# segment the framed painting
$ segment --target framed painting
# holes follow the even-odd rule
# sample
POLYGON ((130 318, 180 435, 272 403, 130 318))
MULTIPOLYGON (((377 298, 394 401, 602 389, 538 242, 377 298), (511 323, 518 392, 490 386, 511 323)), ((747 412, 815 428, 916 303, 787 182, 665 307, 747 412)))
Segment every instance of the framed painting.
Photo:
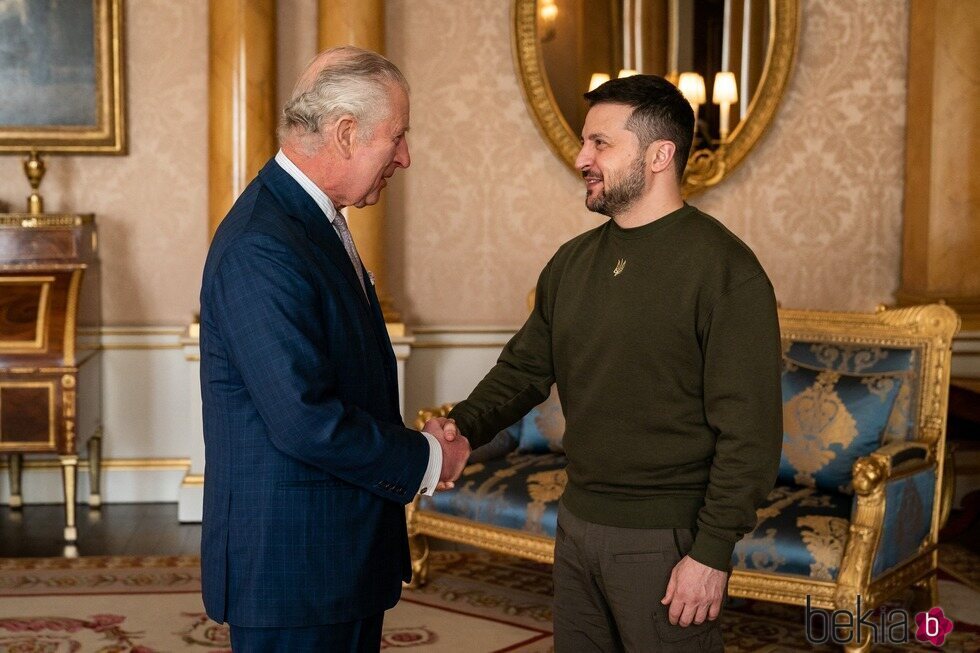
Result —
POLYGON ((0 0, 0 152, 125 153, 125 131, 123 85, 122 0, 0 0))

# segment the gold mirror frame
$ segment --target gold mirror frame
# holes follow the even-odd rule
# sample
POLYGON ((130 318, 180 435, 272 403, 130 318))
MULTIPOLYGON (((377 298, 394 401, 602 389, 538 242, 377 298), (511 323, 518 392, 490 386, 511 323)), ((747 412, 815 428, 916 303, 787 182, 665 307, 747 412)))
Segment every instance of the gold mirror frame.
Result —
MULTIPOLYGON (((786 88, 796 56, 800 18, 799 0, 770 0, 773 19, 770 23, 769 52, 759 86, 749 106, 746 117, 739 122, 726 143, 714 150, 704 149, 692 151, 684 178, 683 192, 685 196, 694 195, 718 183, 738 166, 756 144, 771 122, 786 88)), ((514 28, 512 41, 515 59, 525 98, 536 123, 553 151, 576 173, 574 162, 581 146, 579 135, 573 132, 558 107, 544 71, 536 31, 537 0, 514 0, 513 11, 514 28)))

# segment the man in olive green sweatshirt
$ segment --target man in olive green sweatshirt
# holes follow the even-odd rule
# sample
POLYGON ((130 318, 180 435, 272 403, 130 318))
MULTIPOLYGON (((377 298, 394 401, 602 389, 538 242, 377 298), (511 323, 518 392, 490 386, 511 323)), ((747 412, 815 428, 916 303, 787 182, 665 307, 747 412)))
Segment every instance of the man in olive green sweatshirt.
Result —
POLYGON ((639 75, 607 82, 585 96, 590 104, 576 165, 586 182, 586 207, 612 219, 564 244, 540 273, 532 315, 504 349, 494 369, 449 416, 476 448, 546 398, 556 382, 566 418, 567 487, 560 503, 555 558, 555 639, 557 651, 723 651, 718 621, 735 543, 756 524, 755 511, 774 485, 781 447, 780 346, 775 299, 769 279, 751 250, 720 223, 681 200, 681 181, 695 127, 692 108, 676 88, 661 77, 639 75))

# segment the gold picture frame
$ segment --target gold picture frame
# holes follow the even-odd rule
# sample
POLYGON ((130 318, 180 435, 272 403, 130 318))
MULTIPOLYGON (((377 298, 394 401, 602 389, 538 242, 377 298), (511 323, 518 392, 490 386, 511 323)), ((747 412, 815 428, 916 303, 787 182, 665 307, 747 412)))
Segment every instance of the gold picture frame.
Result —
POLYGON ((123 0, 91 0, 87 2, 55 3, 45 0, 23 4, 8 3, 0 13, 0 43, 6 44, 6 53, 0 46, 0 80, 7 96, 0 106, 0 153, 23 152, 89 154, 126 154, 123 58, 123 0), (66 32, 77 35, 92 33, 91 50, 87 39, 64 38, 66 32), (34 123, 25 123, 24 116, 38 117, 34 123), (57 98, 61 102, 48 102, 46 98, 57 98))

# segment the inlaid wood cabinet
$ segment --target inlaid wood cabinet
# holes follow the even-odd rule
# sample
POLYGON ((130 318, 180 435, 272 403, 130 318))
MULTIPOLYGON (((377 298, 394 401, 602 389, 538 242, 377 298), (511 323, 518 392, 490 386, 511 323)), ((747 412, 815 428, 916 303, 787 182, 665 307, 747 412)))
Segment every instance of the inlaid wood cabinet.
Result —
POLYGON ((11 508, 19 509, 23 502, 21 487, 24 454, 49 454, 36 464, 51 465, 55 455, 62 471, 65 501, 65 542, 76 543, 75 509, 79 447, 87 445, 90 485, 89 506, 100 506, 101 444, 101 377, 97 328, 100 321, 98 246, 94 215, 60 215, 0 214, 0 454, 7 454, 11 508), (79 400, 79 392, 88 393, 82 410, 79 400))

